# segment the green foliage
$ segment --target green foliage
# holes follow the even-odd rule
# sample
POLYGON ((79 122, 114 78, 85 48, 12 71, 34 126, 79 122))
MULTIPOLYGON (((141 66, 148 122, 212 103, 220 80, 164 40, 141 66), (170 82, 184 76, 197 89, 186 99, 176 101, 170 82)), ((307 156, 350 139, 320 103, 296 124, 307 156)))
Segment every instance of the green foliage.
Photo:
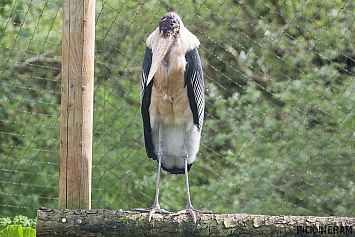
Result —
MULTIPOLYGON (((206 89, 206 116, 201 145, 196 164, 191 167, 190 178, 192 201, 195 207, 221 213, 245 213, 308 215, 351 215, 355 207, 354 159, 355 97, 353 91, 355 87, 354 28, 353 14, 355 6, 351 1, 290 1, 214 1, 210 0, 192 1, 149 1, 97 1, 93 161, 93 208, 126 209, 152 206, 155 189, 157 163, 147 158, 144 149, 139 100, 140 69, 145 47, 145 39, 157 26, 158 19, 168 11, 176 11, 182 16, 185 26, 201 40, 200 53, 203 61, 206 89)), ((0 171, 0 214, 6 216, 12 216, 20 212, 33 217, 38 206, 56 207, 59 159, 59 143, 61 27, 60 0, 49 3, 21 1, 8 1, 0 13, 0 51, 4 58, 0 62, 0 171)), ((177 211, 185 207, 184 177, 170 175, 163 172, 160 198, 162 207, 172 211, 177 211)))
POLYGON ((36 220, 30 219, 29 219, 25 216, 15 216, 12 221, 10 218, 0 218, 0 237, 35 237, 36 235, 36 220))
POLYGON ((57 76, 60 72, 60 63, 57 59, 60 55, 60 41, 61 35, 57 28, 61 27, 61 19, 57 13, 59 9, 59 0, 47 5, 23 0, 14 2, 10 9, 10 5, 5 7, 6 13, 0 17, 0 51, 4 58, 0 62, 0 159, 1 177, 0 182, 0 216, 12 216, 21 213, 33 218, 36 214, 36 209, 41 205, 50 205, 57 196, 59 153, 59 116, 60 81, 57 76), (11 13, 12 17, 5 15, 11 13))

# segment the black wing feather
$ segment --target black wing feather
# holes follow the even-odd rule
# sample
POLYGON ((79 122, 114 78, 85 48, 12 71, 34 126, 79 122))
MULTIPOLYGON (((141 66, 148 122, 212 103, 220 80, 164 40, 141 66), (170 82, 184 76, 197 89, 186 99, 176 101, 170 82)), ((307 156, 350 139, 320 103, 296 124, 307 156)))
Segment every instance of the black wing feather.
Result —
POLYGON ((152 139, 152 133, 150 120, 149 109, 151 101, 151 96, 154 77, 151 81, 147 86, 146 84, 151 66, 152 62, 152 51, 153 50, 148 47, 146 47, 142 68, 141 86, 140 90, 141 100, 141 112, 143 121, 144 133, 144 137, 147 156, 154 159, 158 159, 157 158, 154 152, 154 147, 152 139))
POLYGON ((197 47, 186 54, 185 58, 187 62, 185 70, 185 86, 187 86, 187 91, 189 99, 190 107, 192 111, 194 124, 195 124, 200 132, 202 129, 204 114, 204 81, 201 62, 197 47))

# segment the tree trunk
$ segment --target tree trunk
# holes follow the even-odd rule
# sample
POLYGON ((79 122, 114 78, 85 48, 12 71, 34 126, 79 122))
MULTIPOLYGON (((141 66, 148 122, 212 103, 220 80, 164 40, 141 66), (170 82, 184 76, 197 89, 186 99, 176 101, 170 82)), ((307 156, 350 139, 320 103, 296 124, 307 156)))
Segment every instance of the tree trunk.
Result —
POLYGON ((355 236, 355 218, 345 217, 325 217, 303 216, 275 216, 259 215, 237 214, 201 214, 197 216, 197 223, 194 224, 190 216, 185 214, 172 214, 168 215, 154 214, 151 222, 149 223, 147 217, 148 213, 142 213, 130 211, 113 211, 97 209, 98 210, 82 210, 54 209, 40 208, 37 217, 37 236, 149 236, 258 236, 263 236, 267 237, 278 236, 317 236, 321 235, 334 236, 355 236))

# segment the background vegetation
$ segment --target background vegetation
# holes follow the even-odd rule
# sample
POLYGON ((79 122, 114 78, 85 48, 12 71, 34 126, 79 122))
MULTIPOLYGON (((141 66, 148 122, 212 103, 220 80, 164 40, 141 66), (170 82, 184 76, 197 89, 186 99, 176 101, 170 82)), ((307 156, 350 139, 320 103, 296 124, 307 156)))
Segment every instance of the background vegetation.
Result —
POLYGON ((0 218, 0 237, 35 237, 36 235, 36 220, 29 219, 25 216, 19 215, 20 216, 16 216, 12 219, 8 218, 9 217, 4 218, 0 218))
MULTIPOLYGON (((240 213, 281 215, 352 215, 355 208, 354 162, 355 96, 355 62, 354 21, 355 3, 350 0, 324 0, 302 1, 289 0, 255 1, 218 1, 206 0, 184 1, 103 1, 97 1, 94 121, 93 172, 93 208, 122 209, 151 206, 154 198, 157 163, 146 157, 143 142, 139 100, 140 69, 145 47, 145 39, 156 28, 159 18, 169 11, 175 10, 182 16, 185 26, 200 39, 206 88, 206 116, 201 147, 197 160, 190 173, 192 202, 195 208, 211 210, 220 213, 240 213)), ((61 1, 0 0, 0 79, 0 216, 12 216, 24 214, 35 218, 38 206, 57 208, 59 156, 61 41, 61 1)), ((184 176, 174 176, 163 172, 161 194, 161 206, 174 212, 185 208, 184 176)))

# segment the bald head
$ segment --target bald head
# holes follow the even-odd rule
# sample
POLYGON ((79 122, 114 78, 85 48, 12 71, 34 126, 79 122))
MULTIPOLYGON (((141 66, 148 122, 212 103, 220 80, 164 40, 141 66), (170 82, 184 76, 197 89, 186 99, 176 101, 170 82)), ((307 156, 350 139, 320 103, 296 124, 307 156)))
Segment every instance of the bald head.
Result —
POLYGON ((181 19, 178 14, 177 14, 173 12, 170 12, 163 16, 159 22, 159 28, 160 34, 163 38, 167 38, 174 37, 174 38, 178 37, 180 31, 181 19))

